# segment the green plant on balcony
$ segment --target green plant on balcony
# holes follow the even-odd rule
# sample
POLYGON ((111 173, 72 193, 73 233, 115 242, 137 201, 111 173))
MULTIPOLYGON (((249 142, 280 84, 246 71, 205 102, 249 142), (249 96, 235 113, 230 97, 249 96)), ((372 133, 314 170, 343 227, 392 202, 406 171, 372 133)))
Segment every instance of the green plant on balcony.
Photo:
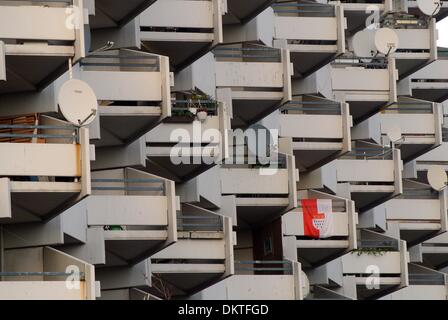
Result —
POLYGON ((367 255, 378 256, 382 256, 386 254, 388 252, 393 251, 389 248, 383 248, 380 247, 376 248, 360 248, 352 251, 351 254, 355 254, 358 256, 367 255))

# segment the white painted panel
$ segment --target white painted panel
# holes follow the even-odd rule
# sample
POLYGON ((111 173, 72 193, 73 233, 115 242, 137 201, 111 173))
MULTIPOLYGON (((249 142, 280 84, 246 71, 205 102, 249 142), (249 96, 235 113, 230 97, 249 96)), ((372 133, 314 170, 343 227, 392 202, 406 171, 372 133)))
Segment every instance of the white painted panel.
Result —
POLYGON ((446 160, 446 156, 448 153, 448 142, 444 142, 438 147, 426 153, 418 158, 417 161, 434 161, 445 162, 446 160))
POLYGON ((3 282, 0 282, 0 300, 85 300, 85 282, 80 282, 80 289, 73 289, 71 290, 67 289, 66 281, 22 281, 18 282, 14 281, 7 281, 3 282))
POLYGON ((0 38, 9 39, 64 40, 75 40, 75 30, 66 27, 66 23, 70 21, 70 12, 66 12, 66 8, 57 8, 33 6, 6 6, 2 5, 0 12, 0 38))
POLYGON ((125 101, 129 100, 134 101, 162 101, 162 85, 161 74, 157 72, 136 72, 114 71, 83 71, 79 73, 80 78, 88 83, 94 90, 98 100, 110 100, 125 101))
POLYGON ((273 87, 282 88, 284 84, 283 77, 283 65, 279 63, 245 62, 216 62, 216 85, 219 87, 273 87))
POLYGON ((167 198, 164 196, 118 196, 92 196, 88 198, 87 210, 88 214, 88 225, 91 226, 117 225, 132 226, 140 225, 147 226, 165 226, 168 224, 167 217, 167 198))
POLYGON ((381 130, 382 134, 389 132, 395 126, 399 125, 403 134, 435 134, 435 114, 401 114, 385 113, 381 115, 381 130))
POLYGON ((377 91, 389 91, 389 73, 387 69, 366 69, 353 67, 355 68, 331 68, 331 74, 333 86, 333 90, 354 90, 377 91))
POLYGON ((335 17, 283 17, 277 16, 275 19, 275 38, 280 39, 314 40, 337 40, 337 21, 335 17))
POLYGON ((394 199, 385 203, 386 213, 387 219, 395 219, 418 220, 440 220, 440 199, 394 199))
POLYGON ((80 149, 80 145, 57 144, 1 143, 0 146, 0 175, 9 176, 56 176, 79 177, 81 174, 80 149))
POLYGON ((382 274, 388 273, 393 274, 401 274, 400 263, 400 252, 386 252, 382 255, 373 255, 363 254, 359 255, 355 252, 353 253, 348 253, 342 257, 342 261, 343 273, 348 274, 353 274, 372 273, 367 270, 368 266, 374 265, 379 267, 382 274))
POLYGON ((176 243, 166 248, 160 252, 151 257, 157 259, 225 259, 225 244, 224 240, 207 240, 200 239, 196 240, 180 240, 176 243))
MULTIPOLYGON (((433 62, 422 69, 421 69, 415 73, 411 76, 414 79, 448 79, 448 59, 440 59, 433 62)), ((418 86, 418 83, 413 83, 413 85, 418 86)))
POLYGON ((303 138, 324 138, 341 139, 343 138, 342 125, 342 117, 338 115, 307 115, 290 114, 286 115, 280 115, 280 136, 284 137, 303 138))
POLYGON ((169 27, 190 28, 213 28, 213 2, 209 1, 161 0, 158 1, 140 15, 140 22, 141 26, 169 27))
POLYGON ((223 194, 288 194, 288 171, 285 169, 279 169, 275 175, 261 175, 259 169, 241 169, 221 168, 221 189, 223 194))
POLYGON ((357 182, 361 181, 372 182, 394 182, 394 164, 393 160, 366 160, 358 159, 360 160, 343 159, 336 162, 337 168, 337 180, 341 182, 357 182))
POLYGON ((446 286, 442 285, 412 285, 407 287, 406 287, 395 292, 380 299, 382 300, 447 300, 447 290, 446 286))
POLYGON ((429 29, 393 29, 397 34, 399 39, 398 48, 401 49, 430 49, 430 33, 429 29))
POLYGON ((290 275, 236 275, 225 280, 224 283, 227 292, 226 296, 223 300, 295 300, 295 281, 294 276, 290 275))

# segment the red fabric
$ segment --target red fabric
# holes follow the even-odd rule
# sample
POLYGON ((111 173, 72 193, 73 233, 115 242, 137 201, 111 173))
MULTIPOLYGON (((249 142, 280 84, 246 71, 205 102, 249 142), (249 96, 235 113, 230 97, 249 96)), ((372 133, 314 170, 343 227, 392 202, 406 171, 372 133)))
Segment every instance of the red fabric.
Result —
POLYGON ((320 231, 314 226, 313 221, 315 219, 324 219, 325 215, 318 212, 317 199, 305 199, 301 200, 303 215, 304 235, 313 238, 320 239, 320 231))

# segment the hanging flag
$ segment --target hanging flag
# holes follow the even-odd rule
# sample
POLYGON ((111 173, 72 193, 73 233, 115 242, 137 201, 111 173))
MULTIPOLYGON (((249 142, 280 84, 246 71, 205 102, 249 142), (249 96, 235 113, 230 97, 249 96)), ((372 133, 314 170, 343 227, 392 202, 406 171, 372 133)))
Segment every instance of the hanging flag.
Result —
POLYGON ((304 235, 307 236, 318 239, 331 237, 334 234, 333 229, 333 222, 332 199, 305 199, 301 200, 303 215, 304 235))

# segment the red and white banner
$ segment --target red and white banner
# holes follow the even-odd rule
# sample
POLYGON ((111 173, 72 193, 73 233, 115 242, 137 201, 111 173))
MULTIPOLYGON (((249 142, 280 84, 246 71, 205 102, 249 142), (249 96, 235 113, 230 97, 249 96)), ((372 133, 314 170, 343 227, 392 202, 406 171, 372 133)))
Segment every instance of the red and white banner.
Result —
POLYGON ((303 217, 304 235, 307 236, 318 239, 331 237, 334 233, 333 219, 332 200, 330 199, 305 199, 301 201, 303 213, 303 217))

